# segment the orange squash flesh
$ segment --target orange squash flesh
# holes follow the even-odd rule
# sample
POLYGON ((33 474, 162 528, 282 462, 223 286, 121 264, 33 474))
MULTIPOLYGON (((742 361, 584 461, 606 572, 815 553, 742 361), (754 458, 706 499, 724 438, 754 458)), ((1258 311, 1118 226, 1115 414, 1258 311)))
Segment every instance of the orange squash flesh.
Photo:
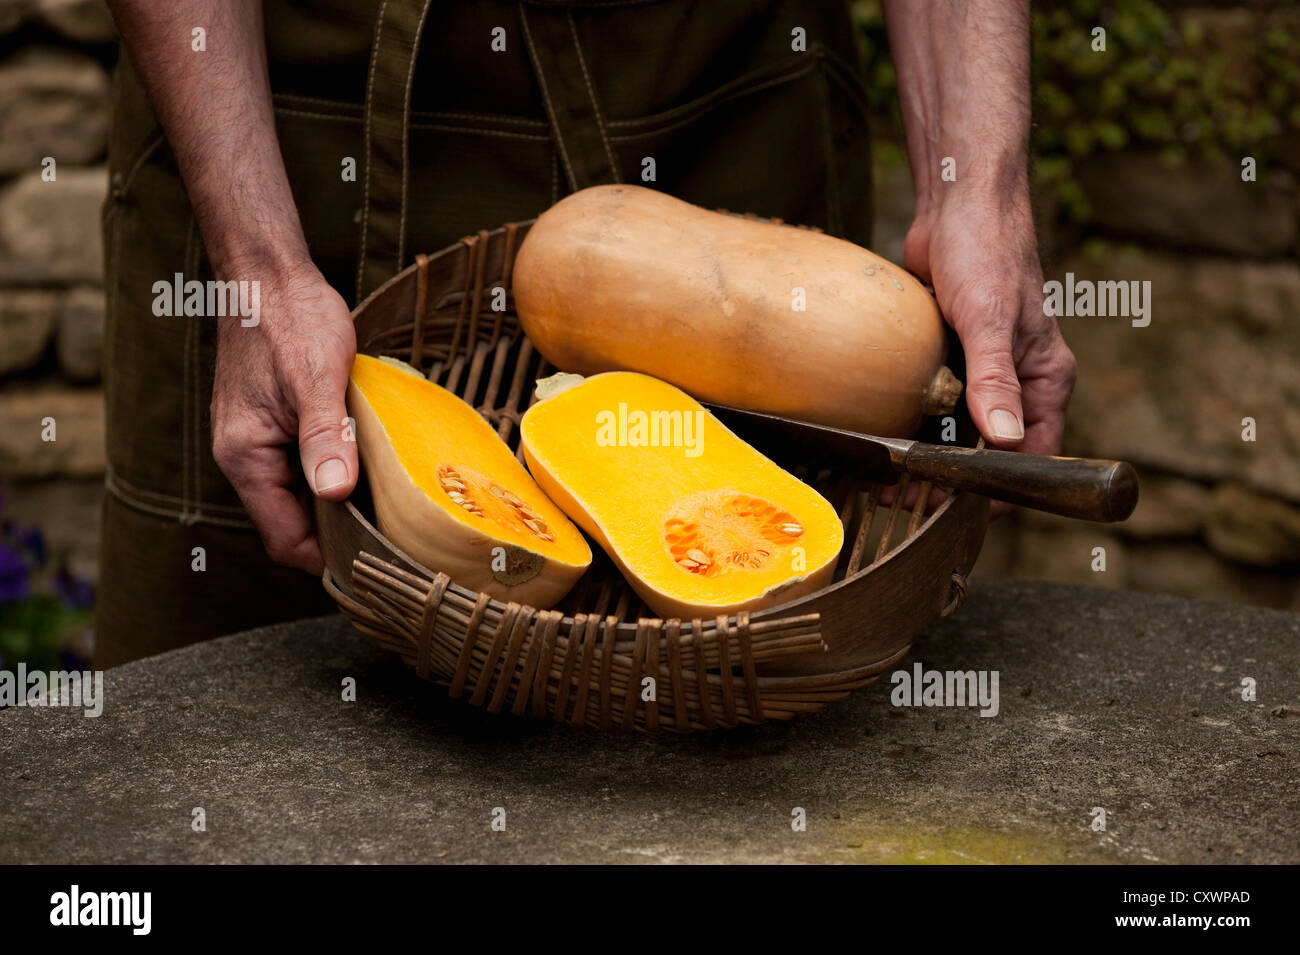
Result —
POLYGON ((529 470, 547 495, 605 549, 649 607, 662 617, 688 618, 759 609, 794 599, 828 584, 843 542, 843 528, 833 507, 812 488, 787 473, 731 433, 691 397, 671 385, 642 374, 617 372, 597 375, 543 399, 524 414, 520 438, 529 470))
POLYGON ((347 398, 364 469, 371 487, 379 529, 403 552, 432 571, 447 573, 456 583, 501 599, 547 609, 564 596, 590 564, 591 550, 583 535, 538 487, 498 435, 468 404, 401 362, 358 355, 351 371, 347 398))

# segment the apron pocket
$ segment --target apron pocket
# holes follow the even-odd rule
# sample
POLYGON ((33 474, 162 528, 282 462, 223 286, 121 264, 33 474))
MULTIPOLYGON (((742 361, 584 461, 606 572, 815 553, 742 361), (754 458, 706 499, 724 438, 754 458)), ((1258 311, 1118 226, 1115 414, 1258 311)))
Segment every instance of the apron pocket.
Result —
POLYGON ((845 197, 845 187, 856 190, 863 178, 853 165, 864 168, 869 185, 869 159, 864 113, 846 108, 845 95, 828 80, 829 62, 825 50, 816 46, 780 68, 765 67, 754 70, 700 98, 653 116, 609 123, 610 137, 623 181, 659 189, 701 206, 756 214, 825 229, 828 233, 865 239, 869 236, 870 195, 845 197), (837 140, 851 130, 846 147, 837 146, 837 140), (648 178, 652 159, 654 180, 648 178))
POLYGON ((537 216, 559 198, 563 184, 549 130, 544 122, 500 118, 495 123, 484 119, 465 120, 451 114, 414 114, 411 122, 409 158, 410 172, 406 198, 405 265, 413 261, 415 253, 433 253, 481 229, 494 229, 506 222, 526 220, 537 216))

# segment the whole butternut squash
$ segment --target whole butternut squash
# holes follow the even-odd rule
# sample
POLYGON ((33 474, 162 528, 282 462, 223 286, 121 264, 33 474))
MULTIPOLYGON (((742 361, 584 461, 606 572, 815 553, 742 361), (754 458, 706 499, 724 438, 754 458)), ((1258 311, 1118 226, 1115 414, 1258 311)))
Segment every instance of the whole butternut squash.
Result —
POLYGON ((512 276, 520 324, 544 356, 561 370, 587 375, 616 370, 641 371, 677 385, 697 398, 885 436, 910 436, 925 415, 950 412, 962 387, 945 367, 945 325, 930 293, 908 272, 867 250, 828 235, 708 211, 653 190, 628 184, 590 187, 568 196, 540 216, 521 246, 512 276))

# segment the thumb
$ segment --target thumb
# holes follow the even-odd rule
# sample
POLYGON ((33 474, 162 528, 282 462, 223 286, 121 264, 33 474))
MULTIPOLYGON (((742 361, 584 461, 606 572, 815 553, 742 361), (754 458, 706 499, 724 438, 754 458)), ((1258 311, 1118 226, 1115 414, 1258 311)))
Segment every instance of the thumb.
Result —
POLYGON ((358 472, 358 457, 353 425, 347 416, 343 389, 330 384, 312 388, 298 403, 299 447, 303 471, 312 490, 317 496, 330 500, 342 500, 350 494, 356 483, 358 472))
POLYGON ((967 380, 967 404, 973 420, 981 433, 990 443, 1002 448, 1015 448, 1024 439, 1024 419, 1021 398, 1021 389, 1012 355, 1012 332, 1009 327, 1004 330, 985 329, 969 343, 965 343, 967 380))
POLYGON ((903 247, 903 266, 921 281, 927 283, 933 282, 929 261, 929 245, 930 241, 929 226, 918 218, 910 226, 905 236, 903 247))

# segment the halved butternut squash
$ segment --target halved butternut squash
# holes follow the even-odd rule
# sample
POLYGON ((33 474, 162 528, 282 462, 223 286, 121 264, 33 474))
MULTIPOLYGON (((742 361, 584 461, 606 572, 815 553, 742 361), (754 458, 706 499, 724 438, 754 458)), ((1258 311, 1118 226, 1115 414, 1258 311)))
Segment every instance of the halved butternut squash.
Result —
POLYGON ((361 460, 372 491, 378 527, 403 552, 432 571, 447 573, 456 583, 501 599, 547 609, 562 598, 590 564, 591 549, 580 532, 538 487, 499 436, 476 411, 457 396, 424 378, 416 369, 397 360, 358 355, 350 375, 347 404, 354 421, 361 460))
POLYGON ((796 598, 828 584, 843 542, 843 528, 833 507, 812 488, 790 475, 730 432, 690 396, 666 382, 639 373, 611 372, 585 379, 567 374, 539 385, 540 400, 523 416, 521 438, 528 469, 548 496, 604 548, 648 606, 662 617, 690 618, 764 608, 796 598))

